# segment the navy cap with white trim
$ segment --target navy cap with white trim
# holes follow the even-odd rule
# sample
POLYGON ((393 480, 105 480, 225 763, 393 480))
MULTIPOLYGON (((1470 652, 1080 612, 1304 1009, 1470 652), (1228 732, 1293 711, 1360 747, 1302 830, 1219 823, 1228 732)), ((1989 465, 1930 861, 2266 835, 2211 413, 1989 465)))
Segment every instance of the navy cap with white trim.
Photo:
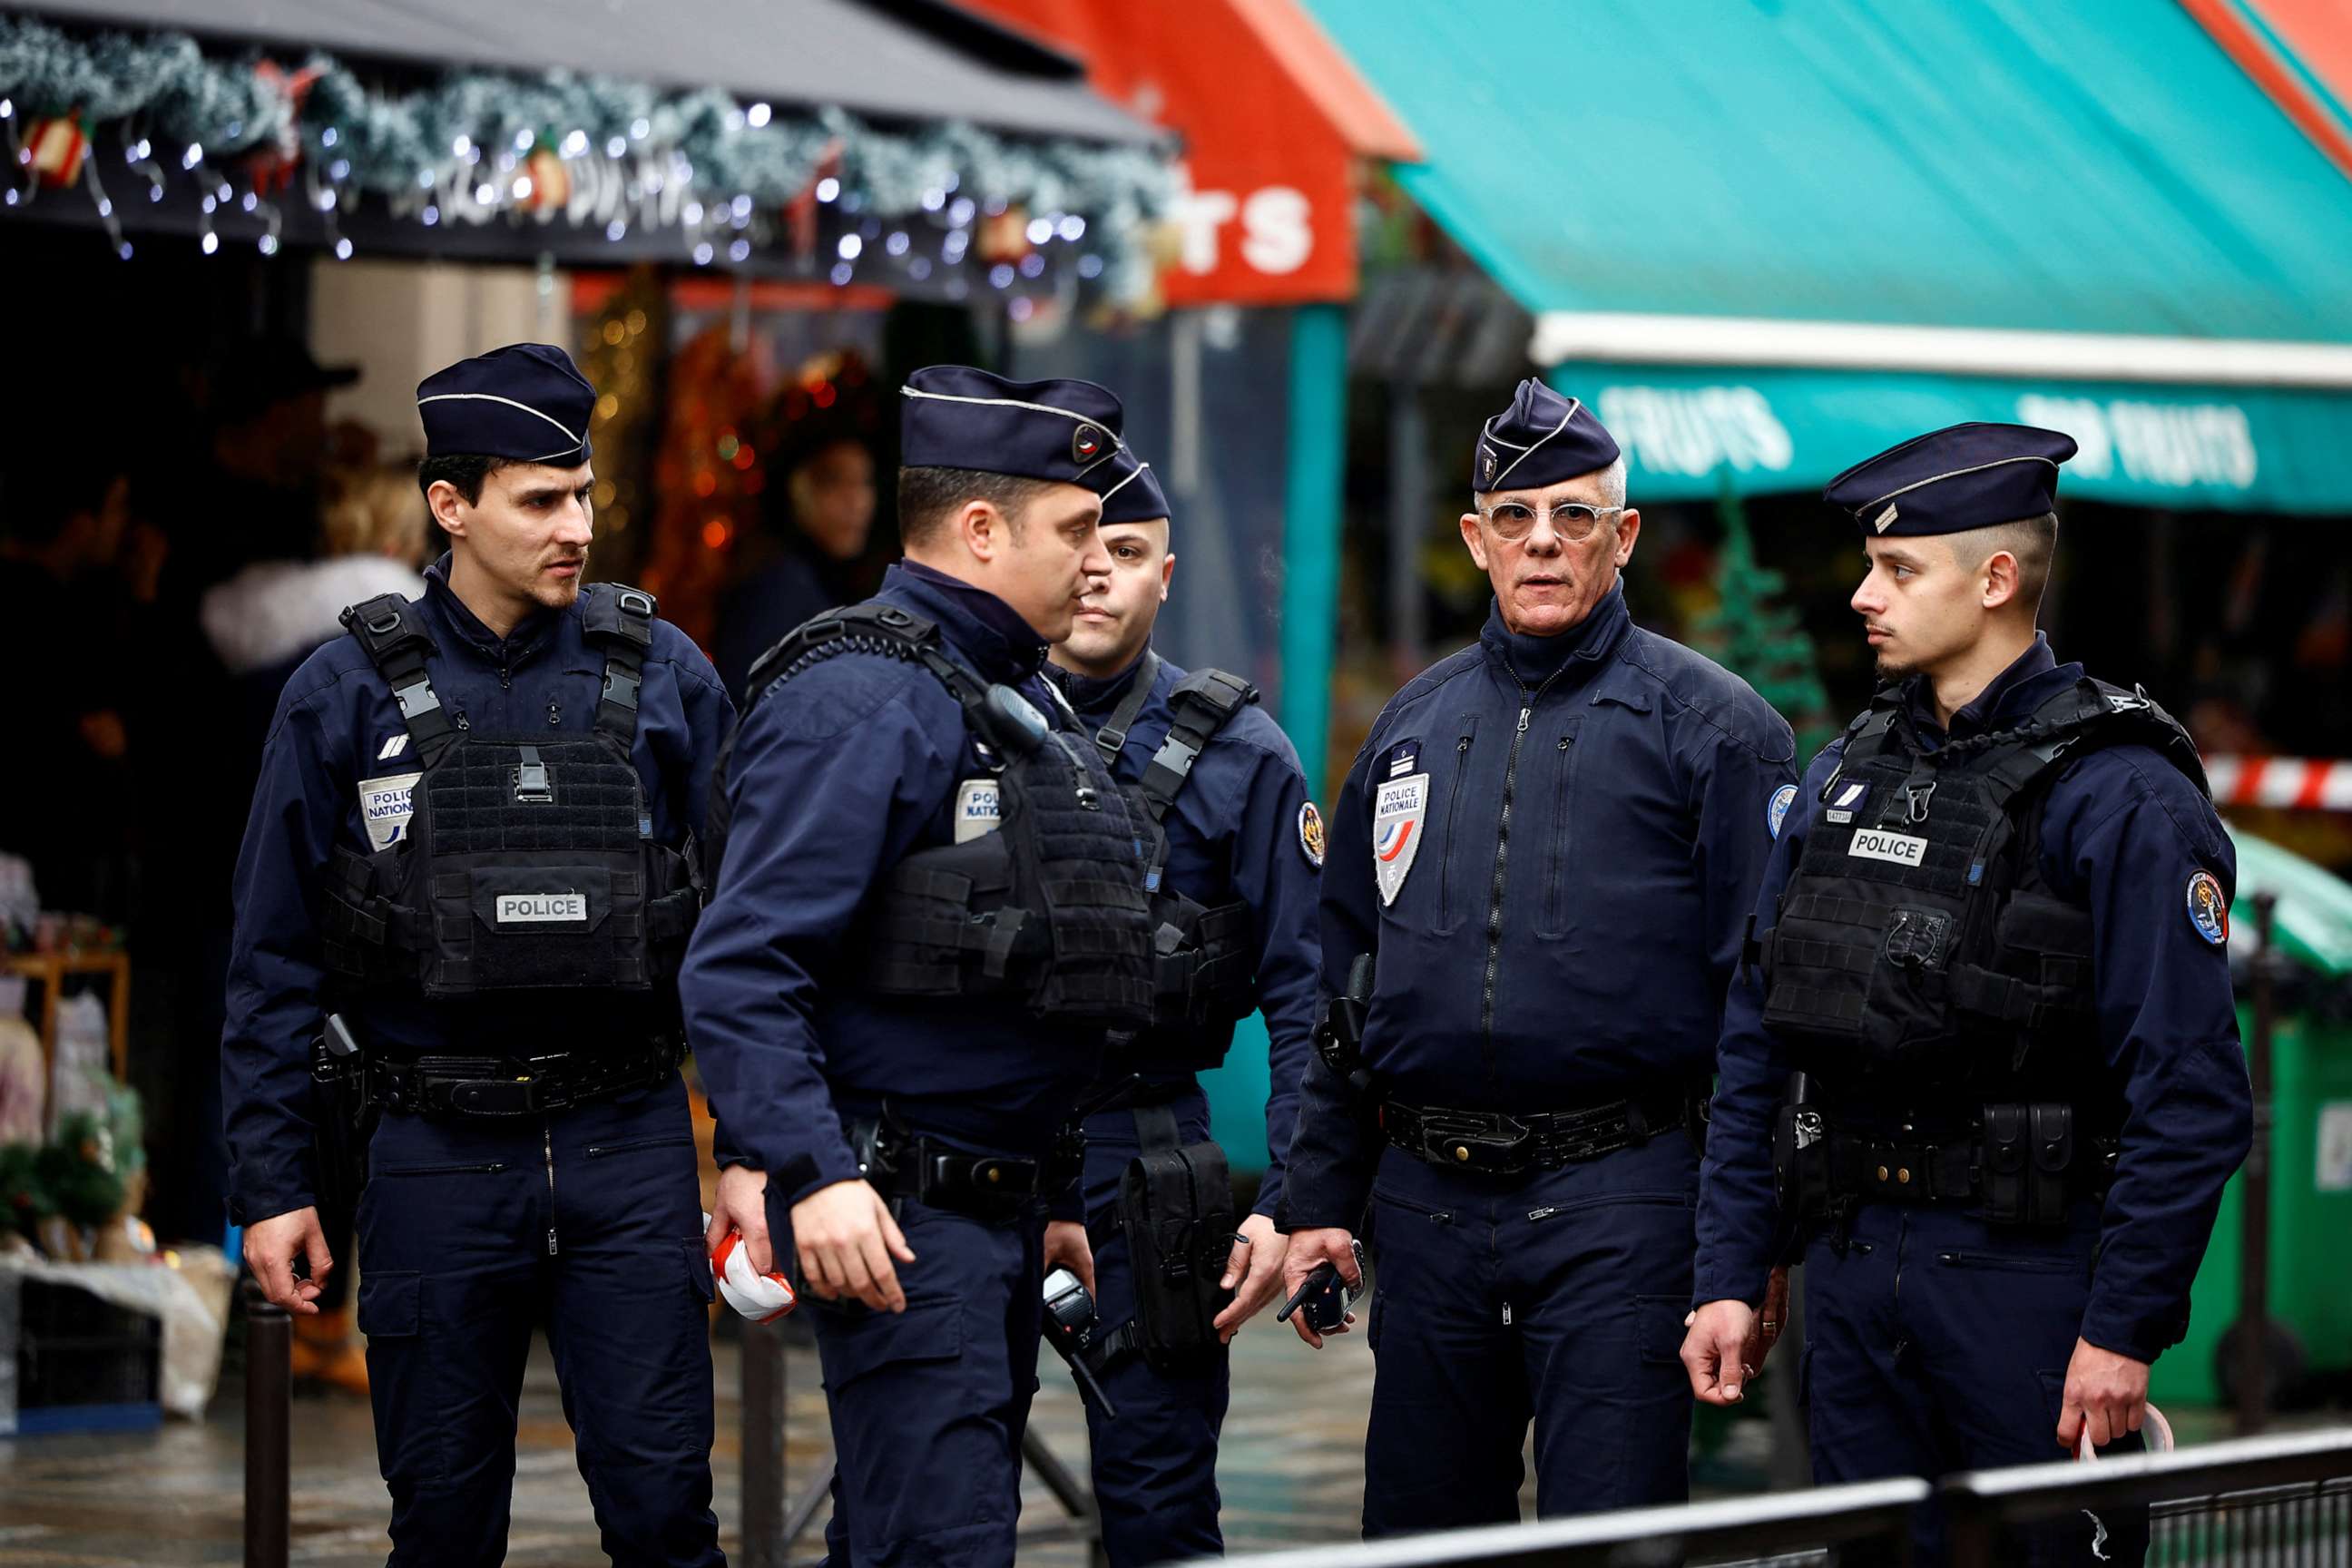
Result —
POLYGON ((1617 442, 1580 399, 1563 395, 1538 379, 1529 378, 1520 382, 1509 408, 1486 421, 1475 449, 1471 489, 1484 494, 1505 489, 1538 489, 1608 468, 1621 456, 1617 442))
POLYGON ((467 359, 427 376, 417 387, 418 411, 425 431, 427 457, 477 456, 569 468, 588 461, 593 452, 589 428, 596 400, 596 392, 561 347, 519 342, 467 359))
POLYGON ((1103 491, 1102 524, 1139 522, 1171 519, 1171 508, 1150 464, 1130 459, 1126 473, 1103 491))
POLYGON ((2018 425, 1969 421, 1913 438, 1843 471, 1823 491, 1825 501, 1850 512, 1866 537, 1939 535, 2017 521, 2053 511, 2059 466, 2076 454, 2076 441, 2062 432, 2018 425))
POLYGON ((1120 437, 1123 408, 1116 395, 1093 383, 1072 379, 1015 382, 971 367, 947 365, 919 369, 902 387, 901 461, 905 466, 947 468, 1077 484, 1102 494, 1131 478, 1138 465, 1120 437))

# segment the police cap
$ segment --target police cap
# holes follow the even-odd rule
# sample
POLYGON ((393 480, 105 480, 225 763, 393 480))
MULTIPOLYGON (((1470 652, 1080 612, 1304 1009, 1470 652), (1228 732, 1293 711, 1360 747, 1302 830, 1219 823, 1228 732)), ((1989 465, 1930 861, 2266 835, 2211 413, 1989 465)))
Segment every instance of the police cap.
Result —
POLYGON ((1564 395, 1536 378, 1521 381, 1508 409, 1486 421, 1474 453, 1472 489, 1482 494, 1505 488, 1538 489, 1608 468, 1621 456, 1618 443, 1579 399, 1564 395))
POLYGON ((1851 513, 1866 537, 1948 534, 2037 517, 2053 510, 2059 466, 2075 454, 2077 443, 2064 433, 2020 425, 1972 422, 1958 424, 1913 438, 1847 469, 1829 483, 1823 500, 1851 513))
POLYGON ((1113 393, 1093 383, 1072 379, 1014 382, 975 368, 948 365, 919 369, 903 386, 901 461, 907 466, 949 468, 1081 485, 1101 495, 1134 476, 1139 466, 1121 440, 1122 405, 1113 393))
POLYGON ((430 457, 467 455, 567 468, 587 462, 592 453, 589 426, 596 400, 595 391, 562 349, 547 344, 518 342, 457 363, 425 378, 418 386, 418 405, 430 457))

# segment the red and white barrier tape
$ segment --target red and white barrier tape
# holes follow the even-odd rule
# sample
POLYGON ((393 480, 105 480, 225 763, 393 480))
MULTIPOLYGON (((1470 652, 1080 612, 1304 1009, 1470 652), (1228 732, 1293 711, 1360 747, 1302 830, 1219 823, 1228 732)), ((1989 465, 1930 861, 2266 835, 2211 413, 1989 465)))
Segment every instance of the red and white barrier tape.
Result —
POLYGON ((2253 805, 2307 810, 2352 811, 2352 761, 2225 755, 2204 759, 2215 803, 2223 805, 2253 805))

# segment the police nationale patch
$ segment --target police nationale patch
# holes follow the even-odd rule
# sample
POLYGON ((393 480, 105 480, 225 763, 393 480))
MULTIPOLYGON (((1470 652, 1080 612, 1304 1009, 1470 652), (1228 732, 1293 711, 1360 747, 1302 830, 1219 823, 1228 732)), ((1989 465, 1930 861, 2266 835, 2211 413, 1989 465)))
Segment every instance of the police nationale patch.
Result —
POLYGON ((960 783, 954 806, 953 842, 961 845, 998 830, 1001 825, 1001 794, 998 783, 994 778, 971 778, 960 783))
POLYGON ((1785 784, 1774 793, 1768 808, 1768 826, 1770 837, 1777 840, 1782 830, 1788 812, 1796 798, 1797 785, 1785 784))
POLYGON ((1377 783, 1372 826, 1375 878, 1383 905, 1392 905, 1420 849, 1429 795, 1429 774, 1416 773, 1407 777, 1377 783))
POLYGON ((2218 879, 2209 871, 2199 869, 2189 879, 2185 892, 2188 919, 2198 934, 2211 945, 2221 946, 2226 942, 2229 926, 2228 902, 2218 879))
POLYGON ((1326 828, 1318 810, 1312 801, 1306 801, 1300 805, 1297 822, 1298 840, 1302 851, 1310 863, 1318 869, 1324 865, 1326 850, 1326 828))
POLYGON ((413 790, 423 775, 419 771, 393 775, 383 775, 361 781, 357 787, 362 820, 372 850, 382 851, 401 838, 413 814, 413 790))

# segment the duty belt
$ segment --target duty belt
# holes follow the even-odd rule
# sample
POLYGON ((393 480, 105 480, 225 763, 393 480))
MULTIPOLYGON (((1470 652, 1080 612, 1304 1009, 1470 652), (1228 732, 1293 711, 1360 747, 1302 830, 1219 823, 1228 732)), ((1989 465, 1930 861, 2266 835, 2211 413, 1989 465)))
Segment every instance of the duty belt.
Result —
POLYGON ((995 1222, 1012 1219, 1033 1202, 1049 1195, 1055 1173, 1047 1161, 976 1154, 929 1137, 862 1121, 851 1125, 851 1142, 866 1180, 886 1197, 902 1198, 995 1222))
MULTIPOLYGON (((1831 1195, 1871 1202, 1905 1204, 1975 1203, 1986 1199, 1986 1144, 1980 1131, 1961 1129, 1938 1141, 1918 1136, 1880 1139, 1855 1133, 1832 1132, 1829 1140, 1831 1195)), ((2074 1157, 2047 1174, 2063 1176, 2069 1190, 2085 1194, 2100 1193, 2111 1179, 2118 1151, 2118 1142, 2109 1136, 2088 1139, 2088 1158, 2074 1157)))
POLYGON ((543 1114, 655 1086, 674 1076, 685 1055, 682 1038, 671 1037, 610 1053, 570 1053, 525 1058, 432 1055, 400 1061, 370 1057, 363 1069, 368 1101, 411 1114, 496 1118, 543 1114))
POLYGON ((1383 1102, 1380 1121, 1388 1142, 1433 1165, 1505 1176, 1588 1161, 1643 1143, 1664 1131, 1687 1128, 1704 1118, 1704 1101, 1686 1100, 1677 1094, 1624 1100, 1586 1109, 1521 1114, 1414 1106, 1393 1100, 1383 1102))

